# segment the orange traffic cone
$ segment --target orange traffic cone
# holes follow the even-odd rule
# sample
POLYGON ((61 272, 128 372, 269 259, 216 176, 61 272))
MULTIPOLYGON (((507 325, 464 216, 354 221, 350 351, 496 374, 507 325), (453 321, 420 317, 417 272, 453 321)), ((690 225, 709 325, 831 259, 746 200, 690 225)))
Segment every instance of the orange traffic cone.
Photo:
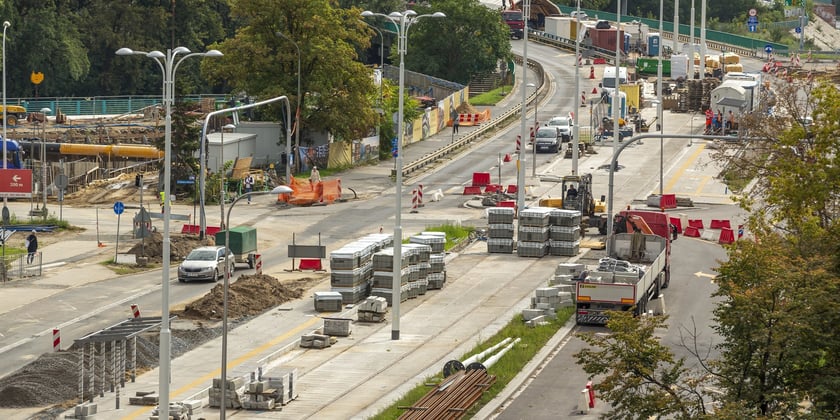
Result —
POLYGON ((597 94, 598 92, 597 87, 593 87, 592 94, 597 94))
POLYGON ((503 159, 503 162, 508 163, 512 161, 510 154, 508 153, 507 155, 506 153, 503 159))

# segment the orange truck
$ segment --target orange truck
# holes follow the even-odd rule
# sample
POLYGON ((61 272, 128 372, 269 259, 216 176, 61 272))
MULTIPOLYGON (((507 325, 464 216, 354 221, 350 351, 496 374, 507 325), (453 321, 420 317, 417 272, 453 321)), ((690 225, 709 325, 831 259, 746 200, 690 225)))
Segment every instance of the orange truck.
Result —
POLYGON ((523 17, 523 13, 521 10, 510 9, 501 11, 503 21, 507 24, 510 30, 510 38, 522 39, 524 35, 525 22, 523 17))

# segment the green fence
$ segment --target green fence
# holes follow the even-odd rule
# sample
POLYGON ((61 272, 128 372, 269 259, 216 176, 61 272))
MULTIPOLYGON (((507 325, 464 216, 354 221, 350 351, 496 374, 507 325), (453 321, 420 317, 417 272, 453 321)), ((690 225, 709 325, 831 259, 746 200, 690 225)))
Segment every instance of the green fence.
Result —
MULTIPOLYGON (((129 96, 126 97, 57 98, 53 97, 27 98, 7 98, 7 104, 24 106, 28 112, 38 112, 44 108, 49 108, 53 116, 59 111, 66 115, 79 116, 108 115, 119 115, 139 112, 148 107, 161 103, 161 96, 129 96)), ((216 104, 216 109, 223 108, 229 98, 224 95, 199 95, 180 97, 175 100, 182 101, 200 102, 206 98, 213 98, 216 104)))

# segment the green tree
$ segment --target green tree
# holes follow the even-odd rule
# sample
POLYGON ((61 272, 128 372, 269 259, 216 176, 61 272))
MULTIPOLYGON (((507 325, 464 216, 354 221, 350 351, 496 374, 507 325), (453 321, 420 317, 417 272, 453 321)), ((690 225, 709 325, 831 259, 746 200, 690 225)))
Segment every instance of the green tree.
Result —
POLYGON ((591 347, 574 354, 576 361, 590 377, 599 377, 600 381, 595 386, 596 391, 613 408, 603 416, 612 419, 636 419, 657 416, 680 419, 696 419, 706 415, 702 388, 704 377, 694 373, 685 367, 684 359, 675 360, 672 353, 654 334, 656 329, 665 328, 666 317, 634 317, 631 311, 610 312, 607 326, 612 334, 583 333, 578 336, 591 347))
MULTIPOLYGON (((234 91, 265 99, 284 95, 289 97, 293 106, 301 99, 301 117, 303 126, 308 130, 329 132, 339 140, 359 139, 374 125, 376 117, 370 99, 375 91, 370 70, 358 61, 358 53, 369 45, 366 26, 360 19, 360 9, 336 9, 330 0, 239 0, 231 13, 239 26, 235 36, 212 46, 226 53, 222 59, 203 61, 202 68, 213 82, 225 83, 234 91), (297 50, 292 42, 275 34, 281 32, 299 46, 301 67, 299 75, 297 70, 298 56, 297 50), (302 99, 297 97, 297 77, 300 76, 302 99)), ((271 107, 269 113, 279 120, 281 106, 271 107)))

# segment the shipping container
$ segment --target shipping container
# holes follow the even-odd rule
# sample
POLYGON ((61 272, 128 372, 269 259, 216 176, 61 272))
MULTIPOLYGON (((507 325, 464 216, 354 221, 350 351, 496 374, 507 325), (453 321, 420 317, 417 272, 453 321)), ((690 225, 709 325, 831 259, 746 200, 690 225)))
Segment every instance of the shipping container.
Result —
MULTIPOLYGON (((595 28, 593 29, 589 29, 588 33, 592 41, 592 46, 595 47, 610 51, 615 51, 616 41, 616 36, 620 36, 622 41, 624 39, 624 35, 623 31, 618 32, 615 28, 605 29, 599 29, 595 28)), ((624 44, 620 47, 624 50, 624 44)))
MULTIPOLYGON (((636 60, 636 74, 654 75, 658 74, 658 58, 647 58, 641 57, 636 60)), ((671 74, 671 60, 663 59, 662 73, 664 77, 669 77, 671 74)))

